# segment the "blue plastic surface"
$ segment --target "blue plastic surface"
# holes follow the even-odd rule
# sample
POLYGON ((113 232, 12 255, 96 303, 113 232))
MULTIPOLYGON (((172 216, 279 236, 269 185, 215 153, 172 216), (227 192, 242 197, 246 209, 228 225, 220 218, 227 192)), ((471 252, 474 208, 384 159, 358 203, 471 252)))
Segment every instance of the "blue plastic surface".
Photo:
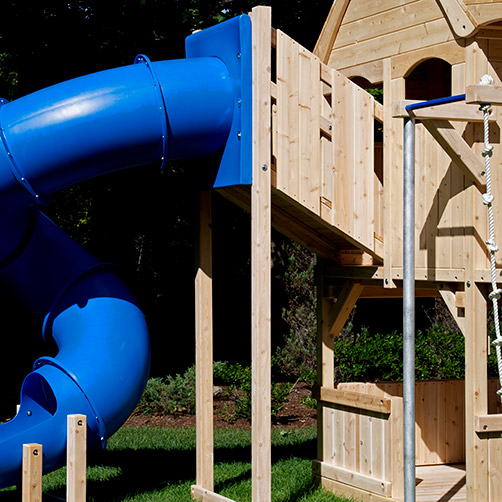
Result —
POLYGON ((187 41, 188 59, 153 63, 140 54, 135 64, 82 77, 47 88, 10 103, 0 99, 0 282, 43 323, 43 335, 54 339, 59 350, 55 357, 42 357, 35 362, 33 371, 25 378, 21 391, 20 410, 14 419, 0 426, 0 488, 20 482, 23 443, 43 443, 44 472, 60 467, 65 460, 67 414, 82 413, 87 415, 89 447, 106 444, 107 438, 117 430, 137 404, 147 380, 150 360, 150 346, 144 317, 130 294, 111 268, 94 259, 40 212, 37 205, 48 200, 54 192, 83 180, 124 168, 156 162, 221 153, 221 163, 215 186, 251 183, 251 34, 249 17, 243 16, 192 36, 187 41))
POLYGON ((232 77, 233 93, 233 117, 232 126, 225 147, 214 186, 216 188, 238 185, 250 185, 252 181, 251 155, 252 151, 252 62, 251 39, 251 22, 248 15, 240 16, 187 37, 186 42, 186 50, 187 58, 210 56, 220 58, 226 65, 232 77))

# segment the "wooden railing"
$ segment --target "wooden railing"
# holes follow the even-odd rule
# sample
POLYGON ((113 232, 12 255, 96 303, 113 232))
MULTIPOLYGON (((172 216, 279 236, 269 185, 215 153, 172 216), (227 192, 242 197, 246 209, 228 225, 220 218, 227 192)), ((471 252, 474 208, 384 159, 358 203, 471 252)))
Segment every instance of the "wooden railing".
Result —
POLYGON ((273 38, 275 49, 275 67, 272 71, 271 93, 273 106, 272 123, 273 187, 345 235, 348 241, 361 246, 377 256, 383 256, 383 184, 381 149, 377 148, 376 159, 374 138, 375 120, 383 121, 382 106, 369 94, 338 72, 321 63, 320 59, 279 30, 275 30, 273 38))
MULTIPOLYGON (((336 389, 322 388, 317 390, 317 396, 322 412, 322 424, 323 458, 315 461, 313 465, 314 474, 321 479, 347 484, 365 491, 388 497, 398 497, 402 495, 403 438, 402 405, 403 386, 401 382, 380 383, 340 383, 336 389)), ((443 381, 416 381, 416 420, 415 447, 416 465, 452 464, 465 462, 465 388, 463 380, 447 380, 443 381)), ((478 417, 480 433, 502 429, 501 405, 496 392, 499 387, 498 378, 488 379, 488 407, 490 415, 478 417)))
POLYGON ((385 497, 398 497, 403 495, 402 476, 403 454, 402 449, 402 419, 403 409, 402 398, 396 397, 375 396, 371 394, 372 388, 366 387, 367 392, 355 392, 351 390, 322 388, 318 392, 319 404, 322 408, 322 434, 324 458, 313 461, 313 473, 324 485, 326 481, 350 485, 364 491, 385 497))

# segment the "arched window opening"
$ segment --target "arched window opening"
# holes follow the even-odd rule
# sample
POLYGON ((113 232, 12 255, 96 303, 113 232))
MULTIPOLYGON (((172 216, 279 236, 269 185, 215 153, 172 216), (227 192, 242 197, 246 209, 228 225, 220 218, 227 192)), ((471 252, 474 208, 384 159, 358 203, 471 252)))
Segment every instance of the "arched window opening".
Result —
POLYGON ((441 98, 451 95, 451 65, 442 59, 433 58, 425 61, 416 66, 405 79, 406 85, 405 94, 406 92, 406 99, 421 100, 428 100, 441 98))

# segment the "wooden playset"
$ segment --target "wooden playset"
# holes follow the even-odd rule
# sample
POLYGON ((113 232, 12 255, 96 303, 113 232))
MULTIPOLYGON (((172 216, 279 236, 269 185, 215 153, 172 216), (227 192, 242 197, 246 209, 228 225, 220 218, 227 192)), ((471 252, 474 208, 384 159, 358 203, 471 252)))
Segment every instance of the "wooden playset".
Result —
MULTIPOLYGON (((270 225, 314 251, 319 256, 318 451, 313 467, 315 479, 329 490, 366 501, 416 500, 405 498, 403 428, 403 384, 350 383, 333 387, 333 338, 339 334, 358 297, 402 297, 405 271, 403 225, 403 121, 415 120, 415 189, 412 281, 416 296, 442 297, 465 336, 465 382, 418 382, 415 387, 416 498, 420 501, 439 500, 502 501, 502 417, 496 383, 487 380, 487 302, 496 295, 502 266, 489 230, 502 240, 502 212, 498 196, 502 191, 500 126, 502 119, 496 105, 502 104, 502 1, 478 0, 335 0, 313 54, 272 26, 270 8, 258 7, 252 11, 253 78, 253 186, 223 189, 221 194, 250 211, 252 223, 252 347, 253 391, 252 454, 253 502, 271 501, 270 402, 270 225), (483 153, 489 142, 492 168, 489 190, 483 153), (383 87, 383 106, 363 89, 383 87), (439 102, 419 109, 407 105, 439 98, 439 102), (465 92, 466 96, 447 103, 440 99, 465 92), (494 80, 480 86, 482 76, 489 75, 494 80), (492 210, 494 225, 489 225, 487 206, 492 210), (495 105, 483 113, 478 103, 495 105), (490 136, 484 137, 484 114, 490 136), (494 277, 489 267, 494 261, 494 277)), ((210 193, 201 194, 200 265, 196 279, 197 399, 197 480, 192 496, 207 501, 229 500, 213 492, 211 260, 210 193)))
MULTIPOLYGON (((313 464, 313 477, 328 490, 368 502, 461 500, 496 502, 502 500, 502 412, 498 381, 487 379, 487 301, 495 303, 501 295, 502 258, 497 255, 496 237, 502 239, 502 212, 498 196, 502 191, 501 115, 496 108, 502 104, 502 0, 335 0, 313 54, 272 25, 270 7, 256 7, 252 12, 252 185, 220 189, 223 195, 251 213, 252 306, 252 501, 271 501, 270 393, 271 381, 271 226, 303 244, 318 255, 318 384, 315 391, 318 402, 318 452, 313 464), (359 298, 404 297, 405 374, 404 383, 343 383, 334 388, 333 343, 359 298), (465 381, 414 382, 413 311, 414 296, 442 297, 465 336, 465 381), (383 88, 383 104, 378 103, 365 89, 383 88)), ((200 254, 195 283, 196 309, 197 466, 193 497, 207 502, 230 501, 214 491, 212 347, 211 193, 200 193, 200 254)), ((68 500, 85 500, 85 416, 71 416, 68 443, 68 500)), ((24 501, 40 497, 42 445, 25 445, 24 501)))

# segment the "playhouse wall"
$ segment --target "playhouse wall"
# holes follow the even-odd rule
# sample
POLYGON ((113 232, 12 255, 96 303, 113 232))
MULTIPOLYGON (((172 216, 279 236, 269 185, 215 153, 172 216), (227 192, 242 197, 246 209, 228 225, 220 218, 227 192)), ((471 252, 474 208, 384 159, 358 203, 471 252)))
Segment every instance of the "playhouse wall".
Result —
MULTIPOLYGON (((351 77, 359 73, 351 74, 351 67, 366 65, 367 76, 382 70, 381 61, 386 58, 397 56, 405 57, 409 53, 419 49, 428 53, 427 57, 431 57, 430 51, 437 51, 442 45, 455 40, 450 28, 435 0, 388 0, 384 2, 363 0, 351 0, 344 15, 329 56, 329 66, 344 70, 344 74, 351 77)), ((373 82, 383 82, 375 73, 374 78, 373 82)))
MULTIPOLYGON (((392 118, 392 103, 406 98, 406 77, 421 62, 433 57, 443 59, 451 65, 451 94, 465 93, 466 85, 477 83, 483 74, 488 73, 500 84, 502 73, 502 38, 485 38, 496 33, 502 33, 500 23, 493 25, 497 31, 479 33, 481 38, 456 39, 435 0, 384 3, 351 0, 343 16, 330 53, 329 65, 350 78, 363 77, 375 84, 384 85, 384 215, 384 258, 385 276, 389 283, 402 277, 402 138, 403 118, 392 118)), ((475 235, 475 267, 481 271, 489 268, 489 256, 484 243, 488 234, 486 207, 482 205, 480 195, 484 190, 474 188, 462 169, 451 160, 422 124, 418 123, 416 130, 416 253, 417 280, 462 281, 465 264, 466 236, 475 235), (470 203, 470 190, 477 190, 472 198, 474 204, 470 203)), ((483 143, 483 124, 451 122, 459 133, 481 158, 483 143)), ((502 157, 500 138, 501 117, 497 123, 491 125, 490 141, 495 147, 491 166, 501 165, 502 157)), ((502 178, 495 167, 492 171, 492 192, 502 193, 502 178)), ((502 213, 495 202, 495 233, 502 236, 502 213)), ((497 264, 502 263, 500 255, 497 264)))
POLYGON ((272 150, 274 162, 272 182, 274 189, 318 217, 334 232, 344 236, 352 245, 359 246, 375 256, 382 256, 383 206, 381 181, 375 167, 374 121, 379 106, 370 95, 339 73, 327 67, 314 55, 278 29, 274 34, 277 66, 272 73, 274 80, 271 87, 273 96, 272 150))
MULTIPOLYGON (((416 430, 415 434, 416 454, 416 465, 424 465, 458 463, 465 462, 464 385, 464 380, 446 380, 442 381, 416 381, 416 430)), ((362 394, 387 398, 403 397, 403 382, 362 383, 338 383, 338 389, 362 394)), ((501 387, 497 378, 489 378, 488 383, 488 409, 490 414, 502 413, 502 406, 495 391, 501 387)), ((358 412, 354 410, 352 420, 359 423, 358 412)), ((342 432, 341 442, 350 441, 342 432)))

